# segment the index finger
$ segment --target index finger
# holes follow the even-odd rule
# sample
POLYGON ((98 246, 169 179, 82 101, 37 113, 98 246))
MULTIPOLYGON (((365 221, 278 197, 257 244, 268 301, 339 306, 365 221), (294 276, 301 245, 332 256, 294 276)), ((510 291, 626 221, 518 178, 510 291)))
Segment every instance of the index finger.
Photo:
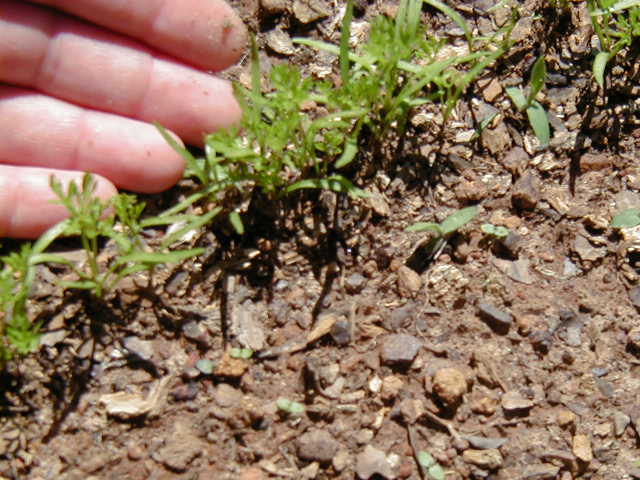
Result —
POLYGON ((232 8, 222 0, 127 0, 34 0, 31 2, 51 6, 123 34, 133 37, 146 44, 200 68, 217 71, 225 68, 236 62, 242 53, 246 38, 246 29, 232 8))

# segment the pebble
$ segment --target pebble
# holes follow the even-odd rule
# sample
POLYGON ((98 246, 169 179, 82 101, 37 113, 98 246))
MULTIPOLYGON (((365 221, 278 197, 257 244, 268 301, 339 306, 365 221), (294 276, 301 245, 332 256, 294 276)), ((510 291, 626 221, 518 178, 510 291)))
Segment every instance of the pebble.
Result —
POLYGON ((513 322, 513 316, 507 312, 501 310, 489 303, 482 301, 478 303, 478 309, 481 316, 486 320, 492 323, 496 326, 502 328, 508 328, 513 322))
POLYGON ((190 340, 198 343, 202 343, 206 341, 204 331, 200 325, 197 321, 189 321, 183 325, 182 331, 185 337, 190 340))
POLYGON ((152 358, 154 352, 153 349, 153 343, 150 341, 141 340, 141 339, 135 336, 128 336, 123 341, 123 345, 126 350, 130 353, 137 356, 143 360, 148 361, 152 358))
POLYGON ((640 353, 640 327, 634 327, 628 332, 627 337, 627 343, 630 348, 636 353, 640 353))
POLYGON ((422 288, 422 279, 418 273, 409 267, 402 265, 397 272, 397 277, 398 293, 403 297, 410 297, 417 293, 422 288))
POLYGON ((215 401, 219 406, 224 407, 231 407, 239 404, 242 400, 243 396, 242 392, 236 389, 225 383, 221 383, 215 390, 213 397, 215 401))
POLYGON ((525 168, 528 165, 530 158, 526 151, 520 147, 514 147, 506 153, 502 161, 504 167, 508 170, 513 174, 519 175, 525 168))
POLYGON ((295 0, 293 4, 293 12, 296 18, 301 22, 305 24, 315 21, 321 18, 327 17, 330 15, 330 11, 326 5, 320 0, 295 0))
POLYGON ((348 449, 340 449, 335 455, 332 460, 333 467, 338 473, 342 471, 346 468, 349 463, 350 455, 348 449))
POLYGON ((450 367, 446 367, 438 370, 435 374, 433 380, 433 391, 442 402, 448 407, 453 407, 459 404, 464 394, 467 390, 467 383, 464 374, 458 369, 450 367))
POLYGON ((330 334, 333 340, 336 344, 340 346, 344 346, 348 345, 351 341, 352 337, 352 329, 351 322, 344 318, 342 318, 337 320, 334 324, 331 329, 330 334))
POLYGON ((381 359, 384 364, 405 366, 411 363, 415 358, 422 345, 422 341, 414 336, 406 334, 392 334, 387 336, 383 339, 380 353, 381 359))
POLYGON ((539 181, 537 179, 531 172, 526 171, 513 186, 511 199, 514 207, 524 210, 534 210, 541 198, 539 181))
POLYGON ((384 378, 382 382, 382 391, 381 391, 383 399, 390 400, 396 398, 404 386, 404 382, 400 377, 393 375, 389 375, 384 378))
POLYGON ((479 449, 468 449, 463 452, 462 457, 465 462, 478 466, 478 467, 490 470, 494 470, 500 467, 503 462, 503 458, 499 450, 495 449, 477 450, 479 449))
POLYGON ((640 308, 640 286, 635 286, 629 290, 629 298, 631 302, 636 308, 640 308))
POLYGON ((560 470, 560 468, 556 466, 544 464, 539 465, 533 465, 526 468, 525 469, 521 478, 523 480, 555 480, 560 470))
POLYGON ((476 395, 472 397, 470 407, 472 412, 486 416, 490 416, 494 414, 498 406, 498 402, 496 398, 486 395, 476 395))
POLYGON ((523 237, 515 232, 510 231, 506 237, 500 240, 500 244, 503 248, 504 253, 511 259, 517 259, 522 246, 523 237))
POLYGON ((287 33, 279 28, 269 31, 266 35, 266 40, 267 44, 271 49, 277 53, 284 55, 293 55, 295 52, 295 48, 291 39, 287 33))
POLYGON ((367 445, 364 450, 356 457, 356 473, 358 477, 363 480, 367 480, 377 474, 385 479, 395 479, 395 474, 384 453, 370 445, 367 445))
POLYGON ((590 463, 593 459, 593 454, 591 446, 591 441, 588 435, 578 434, 573 437, 572 448, 573 454, 580 460, 585 463, 590 463))
POLYGON ((501 403, 503 409, 507 412, 511 413, 522 412, 530 409, 535 405, 532 401, 525 398, 517 391, 508 391, 502 396, 501 403))
POLYGON ((366 284, 366 278, 362 275, 358 273, 353 273, 346 278, 344 282, 345 287, 348 293, 352 294, 356 294, 361 292, 364 288, 366 284))
POLYGON ((324 430, 313 430, 305 433, 298 438, 296 442, 298 456, 303 460, 316 461, 323 463, 330 462, 336 454, 340 446, 330 433, 324 430))
POLYGON ((618 411, 614 411, 612 417, 613 424, 614 428, 614 432, 615 436, 621 436, 626 430, 626 429, 630 423, 630 417, 622 412, 618 411))
POLYGON ((398 410, 401 415, 403 420, 409 425, 413 424, 420 418, 424 415, 425 411, 425 407, 423 402, 419 399, 414 399, 406 398, 401 401, 398 407, 398 410))
POLYGON ((197 457, 202 454, 202 446, 198 438, 192 435, 185 433, 177 433, 169 436, 165 444, 151 455, 154 461, 162 464, 171 470, 178 472, 185 472, 193 460, 197 457))
POLYGON ((287 10, 287 6, 288 0, 260 0, 260 4, 263 9, 270 13, 282 13, 287 10))

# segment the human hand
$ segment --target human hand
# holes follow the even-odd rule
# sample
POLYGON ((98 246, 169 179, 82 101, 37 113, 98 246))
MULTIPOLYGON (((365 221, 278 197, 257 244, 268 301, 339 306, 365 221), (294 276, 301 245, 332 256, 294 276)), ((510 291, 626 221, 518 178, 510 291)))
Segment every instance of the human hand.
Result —
POLYGON ((184 160, 168 146, 151 122, 157 121, 189 144, 202 144, 203 134, 233 124, 239 120, 241 112, 228 83, 204 72, 222 70, 237 61, 245 44, 245 29, 238 17, 222 0, 137 0, 133 2, 110 0, 35 0, 31 3, 15 0, 0 0, 0 237, 34 238, 66 216, 65 208, 50 202, 56 198, 48 185, 52 173, 64 183, 75 179, 79 185, 83 170, 93 172, 98 184, 97 195, 108 199, 119 187, 142 193, 155 193, 170 187, 182 176, 184 160))

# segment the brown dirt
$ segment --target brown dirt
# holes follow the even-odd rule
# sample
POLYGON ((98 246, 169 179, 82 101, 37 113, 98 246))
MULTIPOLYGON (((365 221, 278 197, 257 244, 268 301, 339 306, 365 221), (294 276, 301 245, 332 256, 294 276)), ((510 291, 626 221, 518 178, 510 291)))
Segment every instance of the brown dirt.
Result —
MULTIPOLYGON (((638 446, 640 370, 640 334, 637 247, 632 231, 624 238, 607 226, 614 212, 640 203, 640 172, 636 160, 639 136, 632 69, 614 71, 608 97, 596 88, 589 73, 591 32, 585 24, 585 2, 571 3, 571 13, 559 16, 546 4, 527 2, 521 10, 540 17, 524 16, 515 31, 523 39, 505 60, 469 91, 441 137, 435 109, 415 112, 411 150, 389 171, 379 173, 367 188, 377 199, 355 202, 325 191, 314 202, 298 205, 303 221, 290 214, 271 223, 267 210, 242 239, 221 228, 202 234, 198 241, 209 248, 205 259, 157 272, 151 283, 143 276, 126 280, 104 304, 55 287, 55 272, 43 267, 32 301, 32 315, 44 322, 44 344, 38 353, 10 365, 3 375, 0 475, 14 479, 281 479, 427 478, 415 463, 417 451, 428 451, 446 471, 446 479, 640 479, 638 446), (502 86, 521 83, 540 51, 546 51, 550 74, 543 102, 553 116, 555 135, 551 148, 539 153, 525 118, 513 110, 502 86), (425 258, 425 234, 404 232, 413 222, 438 220, 467 204, 479 204, 479 216, 456 235, 436 260, 425 258), (499 114, 478 141, 463 141, 478 116, 495 109, 499 114), (507 226, 514 234, 505 242, 491 241, 479 228, 486 222, 507 226), (225 351, 223 330, 232 346, 249 346, 258 352, 250 361, 231 358, 225 351), (275 403, 280 396, 306 405, 306 414, 296 417, 281 413, 275 403), (205 374, 202 359, 214 361, 213 374, 205 374), (134 408, 136 413, 117 411, 118 404, 134 408)), ((259 36, 265 64, 290 60, 317 74, 331 65, 326 58, 297 46, 289 56, 287 38, 300 34, 336 41, 338 10, 317 0, 246 0, 236 5, 259 36), (329 15, 305 25, 301 19, 319 9, 329 15)), ((504 10, 473 14, 472 4, 460 3, 459 8, 481 32, 504 19, 504 10)), ((393 9, 392 3, 359 1, 357 23, 393 9)), ((441 34, 454 27, 427 9, 424 17, 441 34)), ((181 192, 176 189, 153 202, 172 202, 181 192)), ((246 62, 231 72, 242 80, 246 62)), ((486 11, 492 1, 475 5, 486 11)))

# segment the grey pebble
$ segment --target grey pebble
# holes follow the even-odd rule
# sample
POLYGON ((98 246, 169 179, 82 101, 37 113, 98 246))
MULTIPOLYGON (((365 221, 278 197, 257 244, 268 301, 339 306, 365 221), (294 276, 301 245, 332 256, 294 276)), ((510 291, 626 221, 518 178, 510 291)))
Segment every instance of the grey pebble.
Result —
POLYGON ((405 365, 411 363, 414 359, 422 346, 422 341, 414 336, 406 334, 393 334, 386 336, 383 340, 380 354, 382 362, 388 365, 394 364, 399 365, 405 365))

